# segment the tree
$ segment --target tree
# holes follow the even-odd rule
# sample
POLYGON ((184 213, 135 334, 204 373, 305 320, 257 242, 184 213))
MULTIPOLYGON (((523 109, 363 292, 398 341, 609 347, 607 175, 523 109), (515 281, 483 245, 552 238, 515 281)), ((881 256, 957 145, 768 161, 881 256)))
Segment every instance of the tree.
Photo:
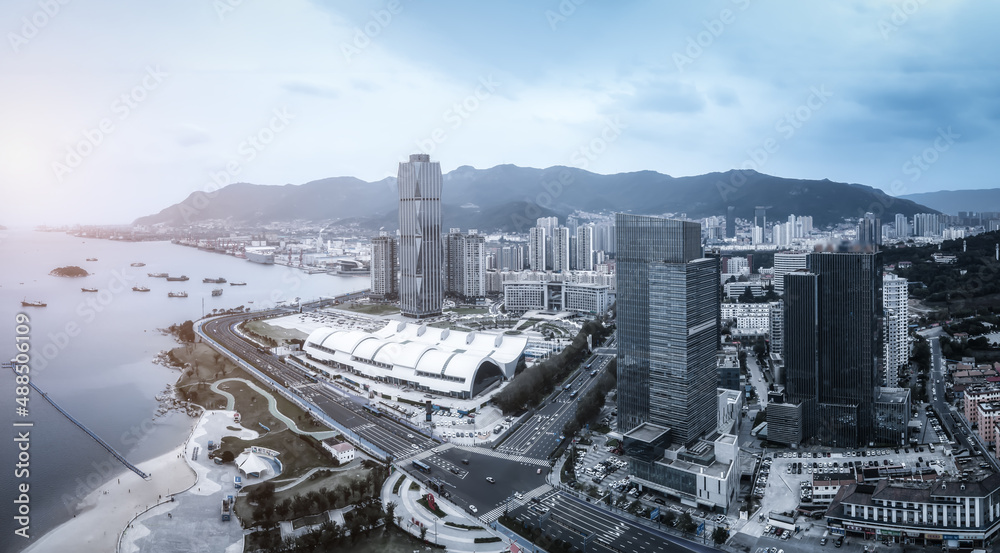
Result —
MULTIPOLYGON (((227 450, 222 452, 221 456, 220 456, 223 463, 229 463, 234 461, 235 457, 232 451, 227 450)), ((273 495, 273 483, 272 486, 272 490, 271 494, 273 495)))
POLYGON ((724 543, 728 540, 729 536, 729 532, 726 528, 722 527, 716 527, 712 534, 712 539, 715 544, 720 545, 724 543))
POLYGON ((689 533, 694 531, 697 527, 693 519, 689 513, 685 512, 680 515, 677 526, 679 530, 685 533, 689 533))
POLYGON ((426 541, 426 535, 428 530, 426 526, 422 525, 419 527, 420 537, 421 541, 426 541))
POLYGON ((386 529, 390 526, 395 517, 395 510, 397 506, 397 502, 391 501, 384 505, 384 518, 386 529))

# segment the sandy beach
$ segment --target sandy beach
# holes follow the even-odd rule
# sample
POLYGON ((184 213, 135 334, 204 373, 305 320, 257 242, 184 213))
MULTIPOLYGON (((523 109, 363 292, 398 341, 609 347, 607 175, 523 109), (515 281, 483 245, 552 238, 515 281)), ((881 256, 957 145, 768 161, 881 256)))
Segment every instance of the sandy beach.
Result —
POLYGON ((47 533, 27 549, 24 553, 44 553, 52 551, 70 551, 84 553, 107 553, 115 551, 119 534, 136 514, 155 504, 170 494, 185 490, 195 483, 196 475, 184 459, 185 443, 160 456, 139 464, 139 469, 151 475, 150 481, 145 481, 133 472, 125 470, 86 496, 80 505, 81 512, 73 518, 47 533))

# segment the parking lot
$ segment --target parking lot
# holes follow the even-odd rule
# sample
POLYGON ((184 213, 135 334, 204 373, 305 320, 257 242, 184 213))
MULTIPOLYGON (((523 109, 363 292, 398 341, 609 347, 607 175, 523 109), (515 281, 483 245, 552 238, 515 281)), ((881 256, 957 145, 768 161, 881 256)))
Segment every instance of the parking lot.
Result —
MULTIPOLYGON (((760 507, 740 530, 741 533, 756 537, 780 540, 777 526, 769 527, 768 514, 773 513, 792 513, 800 506, 815 505, 819 507, 827 504, 819 501, 813 503, 810 491, 812 479, 819 475, 851 471, 855 468, 896 467, 956 472, 956 464, 953 457, 945 455, 939 446, 932 453, 927 445, 909 448, 873 448, 864 450, 835 452, 813 450, 769 453, 761 460, 753 490, 760 498, 760 507)), ((805 540, 818 547, 825 532, 822 528, 822 522, 799 515, 795 520, 801 531, 790 536, 794 540, 805 540)), ((763 539, 757 546, 766 545, 763 539)))

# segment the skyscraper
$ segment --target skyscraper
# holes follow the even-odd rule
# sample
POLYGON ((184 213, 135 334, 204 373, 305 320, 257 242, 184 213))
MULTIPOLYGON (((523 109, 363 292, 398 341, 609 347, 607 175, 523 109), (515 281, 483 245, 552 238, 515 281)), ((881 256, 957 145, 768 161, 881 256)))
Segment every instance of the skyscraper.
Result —
POLYGON ((619 431, 626 432, 647 421, 668 428, 676 442, 688 445, 716 426, 716 354, 718 343, 719 298, 718 293, 719 272, 718 259, 703 257, 699 223, 619 213, 616 217, 618 340, 618 387, 619 431))
POLYGON ((783 294, 784 290, 784 276, 796 270, 807 268, 807 254, 801 253, 782 252, 774 254, 774 289, 777 294, 783 294))
POLYGON ((785 276, 785 318, 786 390, 790 402, 804 402, 803 438, 816 437, 822 444, 849 447, 863 445, 875 439, 876 403, 883 352, 883 289, 881 252, 859 251, 809 253, 808 270, 791 273, 785 276))
POLYGON ((445 239, 445 273, 444 292, 447 294, 459 294, 462 286, 464 265, 464 237, 461 233, 461 228, 451 228, 445 239))
POLYGON ((889 387, 897 387, 899 380, 899 370, 907 365, 909 357, 908 353, 908 292, 907 279, 899 277, 893 274, 886 274, 883 278, 883 302, 885 318, 884 359, 884 377, 885 385, 889 387))
POLYGON ((726 225, 726 231, 725 238, 735 238, 736 233, 735 212, 735 206, 727 206, 726 225))
POLYGON ((486 293, 485 278, 486 265, 485 244, 485 237, 477 234, 471 229, 469 234, 463 238, 463 259, 462 284, 459 293, 467 300, 485 297, 486 293))
POLYGON ((552 252, 552 270, 557 272, 570 271, 570 238, 569 229, 560 226, 554 229, 551 242, 552 252))
POLYGON ((441 205, 442 177, 439 162, 431 162, 428 154, 411 154, 408 162, 401 162, 398 169, 400 242, 399 246, 400 268, 400 308, 403 316, 421 318, 440 315, 442 311, 443 293, 442 265, 443 249, 441 241, 441 205))
POLYGON ((872 213, 868 212, 859 221, 857 233, 859 243, 864 246, 871 246, 876 247, 882 244, 882 229, 881 220, 872 213))
POLYGON ((576 249, 576 270, 594 271, 594 246, 593 225, 585 225, 577 228, 576 249))
POLYGON ((906 215, 898 212, 895 216, 895 229, 896 237, 902 239, 909 237, 909 227, 906 215))
POLYGON ((371 296, 378 299, 395 299, 398 295, 398 283, 397 279, 398 259, 397 243, 395 238, 384 232, 379 236, 373 238, 371 246, 371 296))
POLYGON ((529 261, 529 268, 534 271, 542 271, 546 270, 546 232, 544 227, 537 226, 529 229, 528 255, 529 261))

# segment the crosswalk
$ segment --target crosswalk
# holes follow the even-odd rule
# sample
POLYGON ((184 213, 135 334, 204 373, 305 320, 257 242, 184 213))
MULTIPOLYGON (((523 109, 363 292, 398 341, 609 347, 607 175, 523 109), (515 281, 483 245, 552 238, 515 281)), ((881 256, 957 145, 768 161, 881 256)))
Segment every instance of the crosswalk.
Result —
POLYGON ((502 459, 534 465, 542 467, 550 467, 549 461, 520 455, 513 455, 504 453, 486 448, 472 447, 468 446, 454 445, 453 447, 467 451, 502 459))
POLYGON ((484 514, 479 517, 481 521, 488 524, 497 520, 503 513, 505 509, 512 510, 526 504, 536 497, 542 496, 552 491, 554 488, 547 483, 524 494, 521 499, 510 499, 509 508, 507 502, 502 503, 495 508, 484 514))

